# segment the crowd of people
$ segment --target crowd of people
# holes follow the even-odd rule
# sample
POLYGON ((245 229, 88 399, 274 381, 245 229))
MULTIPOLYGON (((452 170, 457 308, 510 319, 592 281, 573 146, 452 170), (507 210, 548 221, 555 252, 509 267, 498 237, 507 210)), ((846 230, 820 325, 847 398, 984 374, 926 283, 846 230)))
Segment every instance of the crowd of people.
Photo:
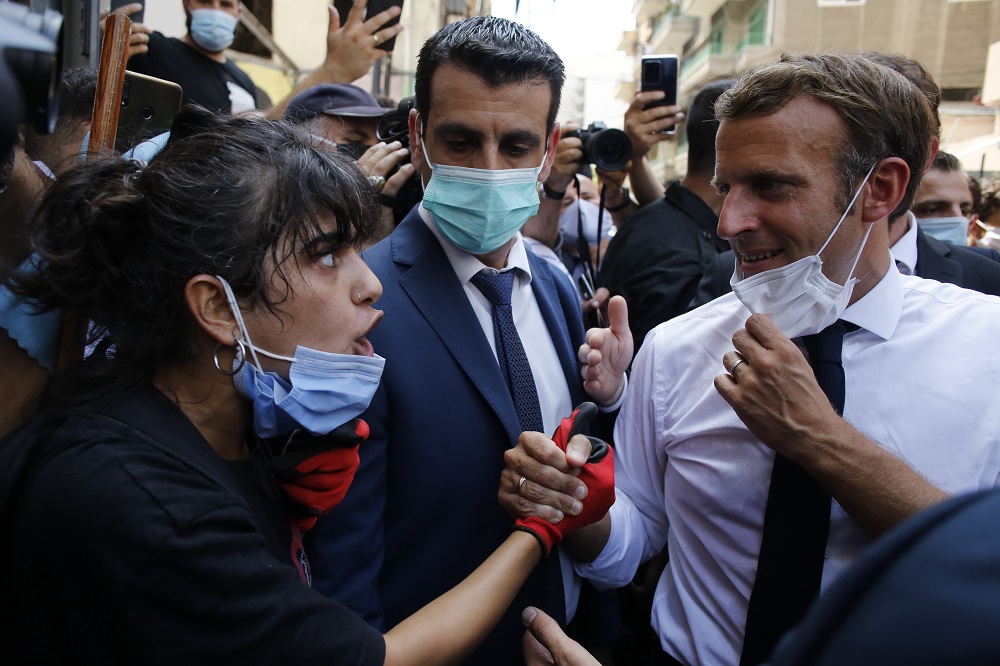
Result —
POLYGON ((343 18, 332 7, 325 62, 273 105, 226 55, 242 8, 231 0, 184 0, 188 32, 178 40, 133 23, 128 68, 181 84, 185 100, 169 131, 120 155, 87 153, 96 71, 65 71, 55 133, 26 129, 4 160, 0 268, 0 634, 16 663, 685 664, 993 663, 997 652, 997 486, 1000 473, 999 357, 983 353, 1000 321, 1000 185, 975 179, 940 144, 939 89, 920 61, 886 53, 792 54, 706 86, 682 107, 655 104, 662 92, 638 92, 622 120, 632 158, 619 170, 599 167, 577 122, 558 120, 566 66, 544 39, 513 21, 484 15, 452 22, 426 40, 419 52, 413 100, 379 100, 353 83, 384 53, 377 46, 399 33, 398 7, 367 18, 362 0, 343 18), (660 183, 647 156, 680 132, 688 145, 687 173, 660 183))

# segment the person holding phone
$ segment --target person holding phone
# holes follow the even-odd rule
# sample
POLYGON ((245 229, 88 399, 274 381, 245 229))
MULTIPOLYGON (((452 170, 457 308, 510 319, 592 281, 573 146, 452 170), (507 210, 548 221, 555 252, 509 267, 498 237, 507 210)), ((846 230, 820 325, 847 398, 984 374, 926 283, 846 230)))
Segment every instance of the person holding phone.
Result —
MULTIPOLYGON (((196 104, 219 112, 236 114, 256 110, 261 104, 256 87, 249 76, 227 58, 225 51, 232 44, 242 10, 240 0, 181 0, 187 19, 187 33, 180 39, 167 37, 141 23, 133 24, 130 44, 128 70, 178 83, 184 90, 183 104, 196 104)), ((379 44, 393 37, 403 29, 401 25, 387 25, 401 13, 399 7, 391 7, 365 20, 366 0, 361 0, 353 5, 345 20, 331 4, 326 56, 322 64, 303 78, 287 96, 265 111, 271 117, 279 117, 288 101, 298 93, 320 83, 348 83, 365 74, 377 59, 385 56, 386 52, 378 48, 379 44)), ((137 2, 116 9, 120 14, 133 15, 143 11, 143 3, 137 2)))
MULTIPOLYGON (((711 83, 699 91, 692 100, 685 118, 684 131, 688 141, 687 172, 681 180, 670 182, 655 201, 648 202, 635 212, 612 239, 597 278, 597 285, 624 297, 629 304, 630 327, 639 344, 655 326, 688 311, 702 279, 716 257, 731 246, 717 234, 718 214, 724 200, 712 185, 716 159, 715 144, 719 121, 714 117, 713 106, 716 99, 735 82, 731 79, 711 83)), ((639 93, 626 115, 626 124, 636 146, 636 128, 629 121, 638 114, 664 114, 663 119, 671 118, 670 106, 655 106, 643 112, 639 107, 649 103, 646 96, 657 96, 656 92, 639 93)), ((665 137, 665 134, 650 134, 649 124, 640 136, 665 137)), ((657 120, 650 126, 657 127, 667 120, 657 120)))

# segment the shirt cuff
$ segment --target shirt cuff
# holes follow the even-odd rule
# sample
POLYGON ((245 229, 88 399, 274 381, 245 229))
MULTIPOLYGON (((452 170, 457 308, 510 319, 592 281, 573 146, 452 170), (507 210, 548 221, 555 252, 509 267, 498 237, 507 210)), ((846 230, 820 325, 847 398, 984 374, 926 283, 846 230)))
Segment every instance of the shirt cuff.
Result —
POLYGON ((611 404, 607 406, 598 405, 600 413, 608 413, 620 409, 627 393, 628 381, 628 375, 623 372, 623 379, 618 392, 617 396, 611 404))

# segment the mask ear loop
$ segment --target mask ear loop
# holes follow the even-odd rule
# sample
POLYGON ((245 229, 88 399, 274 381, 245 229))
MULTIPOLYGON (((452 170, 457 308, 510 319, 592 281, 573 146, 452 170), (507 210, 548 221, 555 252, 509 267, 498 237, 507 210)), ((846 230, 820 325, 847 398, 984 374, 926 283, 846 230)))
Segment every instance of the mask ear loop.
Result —
MULTIPOLYGON (((226 294, 228 302, 233 313, 241 334, 245 339, 254 363, 255 367, 263 373, 263 369, 258 358, 247 329, 233 292, 228 282, 220 276, 216 276, 222 285, 226 294)), ((235 342, 241 342, 240 338, 235 338, 235 342)))
MULTIPOLYGON (((849 213, 871 175, 878 163, 875 163, 870 169, 862 183, 858 188, 842 216, 833 230, 817 253, 817 256, 821 255, 837 232, 849 213)), ((855 264, 858 263, 856 259, 855 264)), ((853 274, 853 266, 852 271, 853 274)))

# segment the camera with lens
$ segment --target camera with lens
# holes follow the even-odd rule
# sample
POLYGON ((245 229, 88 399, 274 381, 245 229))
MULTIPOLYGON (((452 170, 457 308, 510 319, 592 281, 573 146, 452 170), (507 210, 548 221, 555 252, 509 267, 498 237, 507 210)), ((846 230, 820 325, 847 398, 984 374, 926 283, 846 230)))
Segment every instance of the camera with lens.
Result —
POLYGON ((608 128, 604 122, 597 121, 590 124, 585 130, 571 131, 564 133, 563 137, 577 137, 581 138, 583 155, 582 160, 583 164, 594 164, 597 168, 607 171, 618 171, 625 168, 632 156, 632 144, 630 139, 624 131, 613 128, 608 128))
POLYGON ((28 7, 0 0, 0 98, 6 100, 0 107, 0 157, 6 158, 15 145, 20 124, 28 124, 41 134, 48 134, 54 130, 58 107, 57 92, 62 69, 60 46, 61 42, 62 16, 57 12, 48 9, 41 13, 32 12, 28 7))
MULTIPOLYGON (((409 149, 409 126, 408 121, 410 110, 415 108, 415 97, 411 96, 402 99, 395 110, 390 111, 382 116, 376 129, 376 136, 378 140, 388 143, 398 140, 404 148, 409 149)), ((405 183, 395 197, 381 195, 383 205, 390 206, 393 210, 395 222, 397 226, 402 220, 422 198, 423 191, 419 173, 415 174, 405 183)), ((388 177, 392 177, 398 170, 400 165, 411 161, 407 157, 394 167, 388 177)))

